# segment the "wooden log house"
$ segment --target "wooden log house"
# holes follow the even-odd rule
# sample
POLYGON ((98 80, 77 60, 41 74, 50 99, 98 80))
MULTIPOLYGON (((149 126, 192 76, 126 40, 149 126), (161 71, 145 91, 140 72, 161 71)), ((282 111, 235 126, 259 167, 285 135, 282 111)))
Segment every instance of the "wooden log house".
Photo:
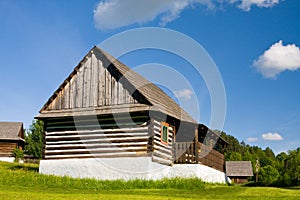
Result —
MULTIPOLYGON (((64 160, 97 158, 101 159, 110 158, 149 158, 152 162, 171 167, 174 163, 202 163, 207 164, 205 158, 198 155, 201 149, 218 153, 204 155, 211 156, 219 155, 213 159, 222 161, 207 163, 213 168, 223 171, 224 167, 224 156, 210 147, 204 145, 202 140, 208 130, 204 125, 200 125, 165 93, 159 88, 98 47, 93 47, 64 82, 58 88, 45 104, 36 118, 44 121, 44 141, 43 160, 50 162, 54 160, 64 160), (190 162, 183 156, 193 154, 193 162, 190 162)), ((225 145, 224 140, 219 139, 218 144, 225 145)))
POLYGON ((15 148, 18 148, 23 149, 25 144, 23 127, 23 123, 19 122, 0 122, 0 160, 5 161, 13 162, 14 158, 12 153, 15 148))

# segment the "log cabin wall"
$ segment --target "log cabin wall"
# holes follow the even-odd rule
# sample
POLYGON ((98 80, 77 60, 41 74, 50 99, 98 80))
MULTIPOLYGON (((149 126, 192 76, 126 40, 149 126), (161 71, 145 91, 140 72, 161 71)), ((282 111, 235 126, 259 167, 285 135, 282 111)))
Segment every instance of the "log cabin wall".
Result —
POLYGON ((81 158, 90 158, 95 157, 100 158, 150 156, 149 147, 149 139, 151 132, 149 132, 149 117, 144 113, 136 113, 126 119, 126 115, 121 115, 115 116, 109 115, 93 117, 87 116, 73 119, 71 118, 50 118, 45 121, 45 132, 44 159, 58 159, 81 158))
POLYGON ((168 126, 168 133, 167 142, 163 142, 162 139, 162 122, 156 120, 152 120, 152 129, 153 135, 151 139, 152 143, 152 161, 157 162, 161 164, 168 165, 173 165, 173 153, 172 146, 173 142, 174 128, 170 126, 168 126))
POLYGON ((16 142, 10 141, 12 142, 8 141, 0 141, 0 157, 11 157, 13 156, 12 153, 14 149, 18 146, 16 142))

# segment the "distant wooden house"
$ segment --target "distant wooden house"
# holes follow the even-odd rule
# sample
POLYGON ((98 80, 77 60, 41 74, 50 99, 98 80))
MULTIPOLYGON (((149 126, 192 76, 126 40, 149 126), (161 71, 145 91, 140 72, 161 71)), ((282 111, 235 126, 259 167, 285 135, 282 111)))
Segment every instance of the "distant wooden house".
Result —
POLYGON ((23 123, 19 122, 0 122, 0 160, 2 161, 6 161, 13 162, 14 160, 12 153, 15 148, 19 148, 23 150, 25 142, 24 140, 23 123))
MULTIPOLYGON (((78 177, 94 177, 103 179, 162 178, 166 176, 168 170, 158 170, 163 166, 171 166, 175 163, 179 164, 202 163, 223 173, 225 164, 223 154, 213 149, 213 147, 204 145, 201 141, 208 132, 213 133, 205 125, 200 125, 165 93, 159 88, 99 48, 95 46, 83 59, 70 75, 58 88, 45 104, 36 118, 44 121, 45 126, 43 159, 40 164, 40 172, 47 174, 68 175, 78 177), (106 163, 104 167, 97 164, 106 163)), ((217 144, 223 147, 227 143, 222 139, 218 139, 217 144)))
POLYGON ((237 183, 243 183, 248 182, 248 177, 254 176, 253 175, 253 171, 251 161, 226 161, 226 175, 230 178, 232 182, 237 183))

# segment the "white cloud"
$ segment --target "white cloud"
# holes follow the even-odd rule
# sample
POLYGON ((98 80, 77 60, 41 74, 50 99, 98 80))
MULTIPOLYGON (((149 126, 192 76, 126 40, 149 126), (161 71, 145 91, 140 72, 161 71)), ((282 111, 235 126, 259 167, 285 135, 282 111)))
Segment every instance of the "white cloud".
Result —
POLYGON ((129 25, 137 23, 143 23, 151 21, 160 16, 162 26, 163 25, 177 18, 180 14, 182 10, 194 2, 200 2, 202 1, 190 0, 150 0, 106 0, 100 2, 97 6, 94 12, 94 19, 96 27, 102 30, 107 29, 112 29, 129 25))
POLYGON ((278 141, 283 140, 282 136, 278 133, 274 132, 274 133, 269 132, 269 133, 262 134, 262 138, 265 140, 278 141))
POLYGON ((247 140, 249 142, 257 142, 258 140, 258 138, 256 137, 248 137, 247 140))
POLYGON ((102 30, 106 30, 113 29, 130 25, 135 24, 139 24, 149 22, 155 19, 159 18, 160 22, 159 24, 163 26, 172 21, 178 18, 183 10, 188 7, 192 7, 194 5, 201 5, 205 6, 210 9, 217 7, 225 3, 236 5, 241 9, 245 11, 249 11, 253 5, 260 7, 270 7, 280 2, 277 0, 226 0, 222 1, 218 0, 103 0, 99 2, 94 11, 94 21, 96 28, 102 30))
POLYGON ((238 3, 237 7, 238 6, 241 9, 245 11, 250 11, 252 6, 254 5, 258 7, 266 7, 264 8, 272 7, 277 4, 278 4, 280 0, 228 0, 233 4, 238 3))
POLYGON ((300 49, 295 44, 291 44, 284 46, 281 41, 279 41, 271 46, 271 47, 262 54, 258 59, 253 62, 253 65, 267 78, 276 78, 276 74, 277 75, 285 70, 294 71, 300 68, 300 49))
POLYGON ((193 91, 192 91, 189 89, 181 89, 183 90, 174 91, 175 96, 179 99, 184 100, 190 100, 193 94, 194 94, 193 91))

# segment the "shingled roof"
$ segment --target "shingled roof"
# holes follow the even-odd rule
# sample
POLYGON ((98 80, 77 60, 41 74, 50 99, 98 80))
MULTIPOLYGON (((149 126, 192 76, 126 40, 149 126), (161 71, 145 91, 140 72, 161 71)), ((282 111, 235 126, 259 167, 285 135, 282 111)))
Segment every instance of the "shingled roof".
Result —
POLYGON ((239 177, 244 176, 248 177, 249 176, 253 176, 253 171, 251 161, 226 161, 226 175, 230 177, 239 177))
POLYGON ((24 139, 23 128, 23 123, 21 122, 0 122, 0 139, 9 140, 22 140, 24 139))
MULTIPOLYGON (((130 94, 134 96, 135 100, 137 100, 139 104, 135 104, 135 107, 141 109, 156 110, 183 121, 194 123, 198 123, 185 111, 170 97, 158 87, 154 84, 150 82, 140 75, 115 58, 96 46, 95 45, 73 71, 69 76, 63 83, 54 93, 40 111, 40 115, 36 118, 51 117, 57 117, 69 115, 67 110, 56 110, 52 111, 48 109, 49 106, 64 88, 71 81, 74 76, 79 73, 81 67, 82 67, 85 60, 93 54, 97 59, 101 61, 103 65, 109 72, 117 81, 121 81, 123 86, 128 92, 130 94)), ((100 106, 93 108, 93 114, 100 114, 104 113, 100 106)), ((74 112, 68 112, 74 115, 74 112)), ((114 109, 117 108, 119 106, 115 106, 114 109)), ((86 109, 82 111, 86 111, 86 109)))

